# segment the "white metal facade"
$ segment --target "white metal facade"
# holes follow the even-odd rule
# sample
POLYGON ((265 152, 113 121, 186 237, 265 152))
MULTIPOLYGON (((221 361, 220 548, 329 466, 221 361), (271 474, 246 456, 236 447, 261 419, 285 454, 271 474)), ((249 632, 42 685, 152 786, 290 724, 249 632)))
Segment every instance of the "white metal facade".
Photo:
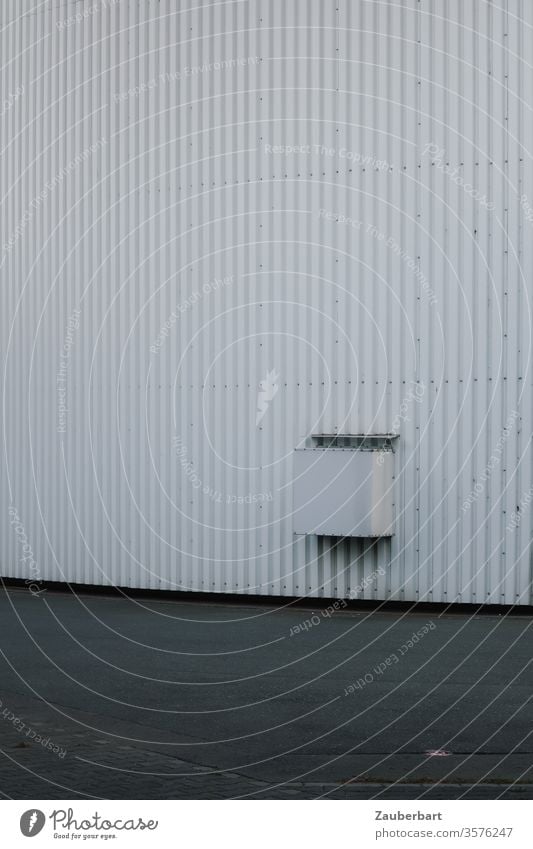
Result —
POLYGON ((0 561, 2 576, 138 587, 241 593, 456 602, 531 603, 532 403, 530 292, 533 268, 532 70, 533 4, 520 0, 103 0, 2 0, 0 5, 1 123, 1 344, 3 371, 0 561), (293 525, 293 451, 316 433, 383 433, 397 431, 394 535, 380 540, 295 536, 293 525))

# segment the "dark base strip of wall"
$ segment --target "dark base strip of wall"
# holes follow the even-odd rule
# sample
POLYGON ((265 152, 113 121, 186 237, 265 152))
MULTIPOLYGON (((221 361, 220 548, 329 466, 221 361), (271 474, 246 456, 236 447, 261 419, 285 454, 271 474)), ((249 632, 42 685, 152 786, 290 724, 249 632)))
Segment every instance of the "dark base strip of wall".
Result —
MULTIPOLYGON (((289 607, 310 608, 325 607, 341 600, 330 597, 294 597, 247 594, 238 594, 192 591, 168 590, 80 584, 39 581, 39 588, 51 593, 116 597, 185 603, 206 603, 219 605, 268 606, 275 610, 289 607)), ((335 610, 335 614, 357 610, 396 613, 404 612, 417 613, 430 613, 434 615, 486 615, 495 616, 512 615, 529 617, 533 616, 533 605, 510 605, 421 602, 412 602, 389 600, 345 600, 347 605, 335 610)), ((4 578, 0 577, 1 586, 6 590, 28 590, 27 582, 23 579, 4 578)))

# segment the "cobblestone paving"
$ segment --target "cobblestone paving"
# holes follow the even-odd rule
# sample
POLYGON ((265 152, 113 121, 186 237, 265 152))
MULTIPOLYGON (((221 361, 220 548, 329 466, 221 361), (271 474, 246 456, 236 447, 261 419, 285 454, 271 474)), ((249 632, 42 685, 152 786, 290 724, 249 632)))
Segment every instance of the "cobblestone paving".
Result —
MULTIPOLYGON (((313 799, 322 797, 326 799, 479 798, 533 799, 533 785, 525 783, 507 786, 501 783, 483 784, 471 789, 465 784, 435 786, 426 783, 399 784, 391 788, 386 784, 377 782, 291 782, 280 784, 259 781, 244 774, 222 771, 181 760, 171 752, 103 737, 79 727, 69 719, 58 721, 51 706, 40 704, 37 714, 35 700, 19 696, 12 699, 12 712, 26 724, 23 732, 18 731, 12 721, 4 720, 0 727, 0 738, 3 757, 0 790, 5 798, 25 799, 144 799, 151 798, 174 799, 313 799), (63 758, 35 742, 37 735, 57 743, 66 752, 63 758), (36 732, 31 742, 27 732, 36 732), (32 701, 33 712, 26 710, 32 701)), ((71 710, 70 714, 81 722, 87 722, 87 715, 71 710)), ((125 737, 133 730, 125 724, 121 729, 125 737)), ((114 733, 119 733, 120 723, 114 723, 114 733)))

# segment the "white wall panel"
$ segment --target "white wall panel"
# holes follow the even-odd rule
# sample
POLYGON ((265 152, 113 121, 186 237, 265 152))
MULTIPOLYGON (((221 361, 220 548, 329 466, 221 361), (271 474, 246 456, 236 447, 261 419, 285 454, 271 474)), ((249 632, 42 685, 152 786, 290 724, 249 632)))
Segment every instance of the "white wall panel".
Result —
POLYGON ((521 0, 447 0, 201 0, 89 0, 37 3, 6 0, 0 5, 1 352, 3 365, 1 571, 5 577, 30 577, 19 537, 32 551, 34 579, 250 594, 331 596, 448 602, 531 603, 531 311, 533 175, 528 141, 532 136, 531 5, 521 0), (293 451, 315 433, 391 432, 400 432, 395 460, 396 534, 376 540, 296 537, 292 520, 293 451), (258 384, 275 370, 278 389, 260 423, 256 423, 258 384), (60 388, 65 391, 67 411, 58 433, 60 388))

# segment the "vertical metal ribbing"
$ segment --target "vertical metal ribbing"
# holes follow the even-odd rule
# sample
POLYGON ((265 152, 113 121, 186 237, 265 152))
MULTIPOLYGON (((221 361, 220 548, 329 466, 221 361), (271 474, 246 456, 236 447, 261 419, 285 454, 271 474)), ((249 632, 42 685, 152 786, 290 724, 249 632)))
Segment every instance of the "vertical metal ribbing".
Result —
MULTIPOLYGON (((0 228, 3 246, 42 187, 100 136, 107 143, 65 176, 33 216, 0 269, 6 454, 1 497, 17 505, 45 577, 87 582, 231 592, 345 595, 362 584, 364 598, 530 602, 530 527, 527 498, 531 485, 530 292, 533 251, 523 195, 533 207, 533 178, 527 140, 531 135, 527 54, 533 14, 523 0, 452 5, 429 0, 382 3, 265 0, 144 4, 121 0, 61 29, 60 23, 93 3, 44 4, 7 0, 0 5, 2 103, 23 79, 25 93, 2 115, 0 228), (314 428, 351 431, 390 428, 412 383, 426 387, 400 424, 396 482, 397 526, 393 540, 298 539, 293 535, 290 452, 314 428), (56 371, 70 313, 79 306, 81 314, 68 374, 70 408, 66 435, 57 434, 56 371), (279 362, 280 389, 259 432, 253 420, 259 381, 279 362), (156 355, 149 350, 173 310, 199 290, 200 298, 182 313, 156 355), (158 74, 259 55, 260 64, 198 70, 166 82, 158 74), (266 154, 265 145, 320 144, 336 153, 266 154), (202 486, 196 489, 171 442, 178 432, 202 486), (494 471, 482 478, 514 409, 521 414, 506 436, 494 471), (449 174, 454 170, 496 205, 488 211, 449 174), (238 505, 224 497, 269 492, 274 500, 238 505), (320 209, 363 222, 360 229, 319 216, 320 209), (233 284, 205 295, 204 283, 233 274, 233 284), (410 261, 426 275, 438 301, 432 305, 410 261), (430 159, 428 144, 445 151, 442 166, 430 159), (509 531, 509 521, 522 503, 523 518, 509 531), (477 484, 482 487, 467 510, 461 508, 477 484), (155 79, 150 90, 126 93, 155 79), (340 147, 359 157, 348 162, 340 147)), ((0 513, 2 571, 24 577, 7 511, 0 513)))

